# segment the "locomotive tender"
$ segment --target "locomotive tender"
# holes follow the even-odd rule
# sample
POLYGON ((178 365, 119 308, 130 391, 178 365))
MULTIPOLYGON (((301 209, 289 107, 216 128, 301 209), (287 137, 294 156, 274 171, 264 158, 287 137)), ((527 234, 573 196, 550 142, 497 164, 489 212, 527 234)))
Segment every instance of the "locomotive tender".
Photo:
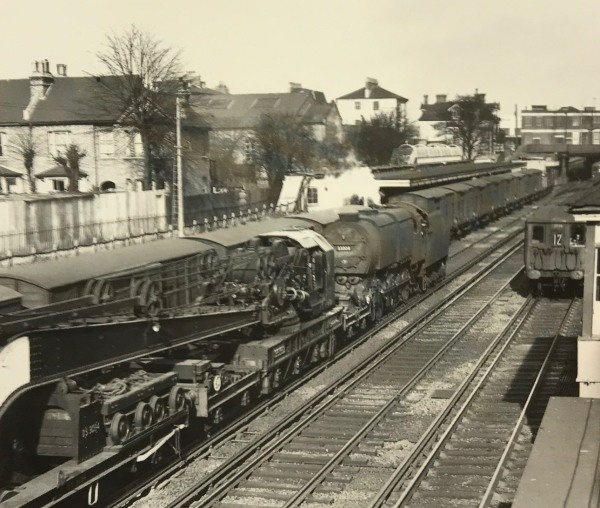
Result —
MULTIPOLYGON (((29 474, 56 468, 70 471, 59 487, 68 490, 70 481, 81 483, 91 474, 90 460, 109 454, 112 461, 158 461, 157 456, 174 452, 164 443, 179 444, 179 430, 196 436, 254 401, 269 394, 329 356, 358 330, 444 276, 451 233, 492 218, 486 199, 497 198, 496 215, 542 194, 540 173, 523 171, 512 177, 522 183, 514 188, 506 177, 503 185, 470 181, 459 188, 450 186, 441 193, 413 194, 387 208, 373 209, 357 206, 261 221, 181 239, 161 240, 149 244, 6 269, 0 273, 0 284, 11 288, 7 297, 14 306, 14 291, 21 291, 23 310, 0 316, 0 471, 0 490, 14 496, 15 507, 28 495, 29 489, 10 490, 29 474)), ((52 496, 57 484, 45 480, 31 489, 52 496)))

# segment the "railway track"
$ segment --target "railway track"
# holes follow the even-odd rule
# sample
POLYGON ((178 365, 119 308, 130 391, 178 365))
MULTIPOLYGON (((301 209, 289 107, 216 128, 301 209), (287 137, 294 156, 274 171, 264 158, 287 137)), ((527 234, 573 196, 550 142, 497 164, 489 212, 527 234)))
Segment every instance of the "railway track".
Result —
POLYGON ((576 339, 581 301, 544 301, 530 302, 517 329, 499 336, 490 355, 482 363, 479 370, 464 381, 449 400, 448 410, 440 415, 430 429, 419 441, 411 454, 393 473, 368 506, 373 507, 385 506, 438 507, 450 504, 461 506, 507 506, 512 502, 524 467, 550 396, 560 393, 562 372, 568 357, 576 353, 576 339), (416 463, 419 467, 413 475, 407 474, 407 464, 414 468, 416 463))
MULTIPOLYGON (((347 376, 316 406, 312 403, 284 421, 226 462, 200 484, 168 506, 253 506, 295 506, 305 501, 330 502, 359 471, 369 465, 369 457, 377 457, 380 450, 399 442, 397 433, 380 430, 390 426, 397 427, 397 419, 406 404, 420 405, 421 401, 410 398, 418 391, 416 386, 440 380, 443 374, 456 370, 476 353, 475 343, 483 344, 486 326, 482 325, 497 309, 490 306, 503 300, 523 299, 510 290, 510 283, 521 270, 520 250, 512 249, 498 266, 479 278, 459 297, 446 301, 445 308, 415 327, 409 336, 399 335, 396 343, 373 362, 364 362, 361 367, 347 376), (471 318, 464 324, 467 314, 471 318)), ((515 314, 521 306, 513 301, 509 306, 515 314)))

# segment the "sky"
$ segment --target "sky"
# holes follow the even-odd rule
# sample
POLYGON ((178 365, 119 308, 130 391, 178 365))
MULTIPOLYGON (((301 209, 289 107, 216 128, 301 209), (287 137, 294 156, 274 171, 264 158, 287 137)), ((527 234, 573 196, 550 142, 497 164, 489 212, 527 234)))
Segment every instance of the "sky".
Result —
POLYGON ((478 91, 501 106, 501 116, 514 125, 514 111, 545 103, 551 107, 572 106, 600 106, 600 64, 597 54, 600 49, 600 1, 594 0, 194 0, 1 0, 3 52, 0 79, 26 78, 31 73, 33 60, 48 59, 54 73, 57 63, 65 63, 70 77, 103 72, 95 55, 103 49, 107 35, 121 33, 133 24, 180 53, 185 70, 193 71, 212 87, 223 81, 233 93, 285 92, 294 81, 307 88, 323 91, 329 101, 363 87, 366 77, 377 78, 381 87, 407 98, 409 119, 417 120, 424 95, 446 94, 449 98, 478 91))

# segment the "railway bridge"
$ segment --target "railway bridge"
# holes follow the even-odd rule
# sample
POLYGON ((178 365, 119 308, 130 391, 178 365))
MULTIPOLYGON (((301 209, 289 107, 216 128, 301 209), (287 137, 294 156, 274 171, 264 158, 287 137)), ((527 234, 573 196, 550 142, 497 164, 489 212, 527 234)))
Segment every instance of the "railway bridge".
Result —
POLYGON ((580 145, 560 143, 561 144, 530 144, 524 146, 524 152, 530 155, 538 155, 543 156, 552 155, 556 155, 561 163, 561 167, 565 173, 569 171, 569 160, 574 157, 580 157, 584 159, 583 172, 582 174, 584 178, 589 178, 592 173, 592 168, 593 164, 600 161, 600 145, 592 144, 584 144, 580 145))

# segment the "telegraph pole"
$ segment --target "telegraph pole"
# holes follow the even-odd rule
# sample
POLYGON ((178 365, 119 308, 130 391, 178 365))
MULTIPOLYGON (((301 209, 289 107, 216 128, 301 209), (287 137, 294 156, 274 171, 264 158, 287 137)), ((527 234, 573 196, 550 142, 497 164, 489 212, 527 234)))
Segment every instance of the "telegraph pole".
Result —
POLYGON ((184 229, 185 225, 184 220, 184 208, 183 185, 182 151, 181 136, 181 111, 182 103, 189 95, 186 84, 182 79, 181 85, 177 91, 176 98, 176 152, 177 174, 177 221, 178 235, 180 238, 184 236, 184 229))

